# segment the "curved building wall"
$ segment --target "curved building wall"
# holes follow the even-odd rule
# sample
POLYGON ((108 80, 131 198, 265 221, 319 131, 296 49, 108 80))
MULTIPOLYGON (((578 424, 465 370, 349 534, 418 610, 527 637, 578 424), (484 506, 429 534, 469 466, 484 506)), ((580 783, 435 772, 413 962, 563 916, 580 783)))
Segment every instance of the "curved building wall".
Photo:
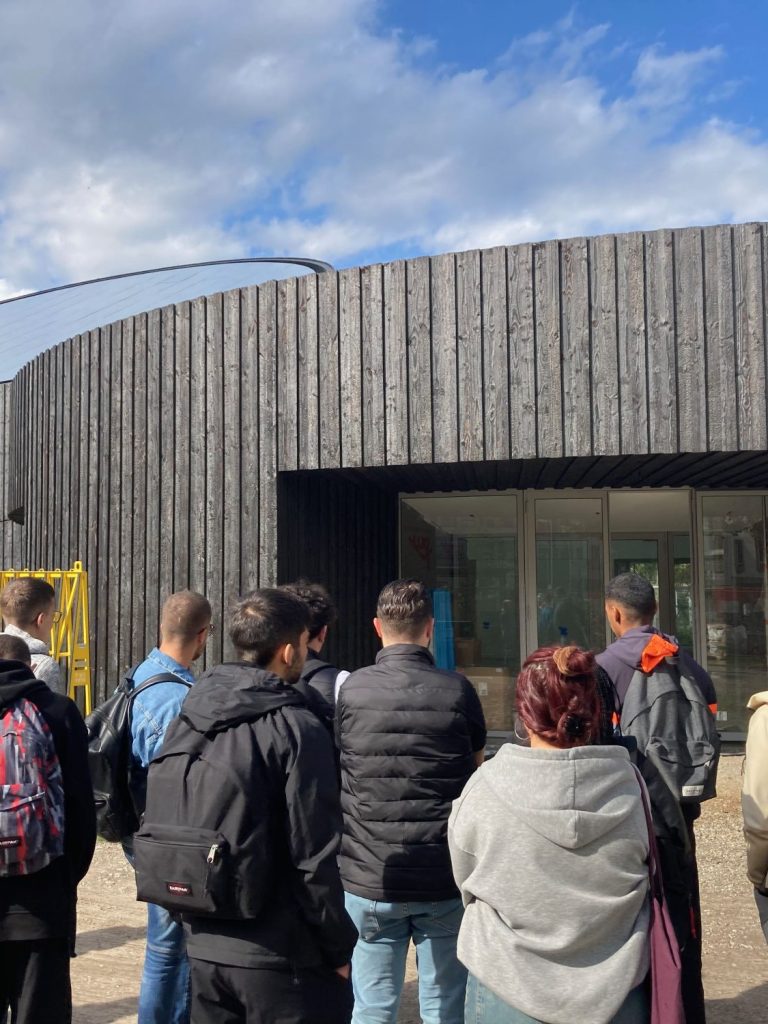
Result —
MULTIPOLYGON (((335 569, 341 587, 352 577, 360 610, 397 563, 393 544, 375 543, 382 517, 397 517, 393 496, 406 479, 422 489, 437 465, 472 487, 471 468, 492 487, 506 475, 554 468, 549 485, 590 485, 601 466, 620 484, 622 465, 636 482, 658 482, 652 471, 675 457, 703 469, 726 465, 719 453, 744 453, 729 465, 728 485, 766 486, 766 226, 752 224, 584 238, 442 255, 264 284, 149 312, 68 340, 28 363, 12 384, 10 511, 24 515, 22 561, 53 568, 81 558, 90 574, 96 690, 103 690, 155 640, 160 600, 172 590, 187 586, 207 592, 219 623, 228 598, 258 583, 275 582, 281 546, 281 571, 300 570, 316 556, 301 553, 307 530, 296 528, 313 476, 286 476, 278 514, 278 472, 343 470, 328 485, 334 495, 314 506, 313 544, 322 546, 325 507, 341 518, 335 569)), ((210 651, 214 661, 229 653, 219 631, 210 651)))

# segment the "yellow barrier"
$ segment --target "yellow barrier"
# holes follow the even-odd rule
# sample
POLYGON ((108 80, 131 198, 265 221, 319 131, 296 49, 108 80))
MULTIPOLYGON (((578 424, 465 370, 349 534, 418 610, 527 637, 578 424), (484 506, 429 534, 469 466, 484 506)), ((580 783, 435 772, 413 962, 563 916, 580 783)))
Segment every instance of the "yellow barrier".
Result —
POLYGON ((12 579, 30 577, 44 579, 56 589, 59 616, 52 629, 50 653, 53 658, 65 662, 68 678, 68 695, 75 700, 78 689, 83 691, 85 715, 91 714, 92 705, 91 666, 89 636, 89 616, 87 574, 80 561, 75 561, 71 570, 0 570, 0 592, 12 579))

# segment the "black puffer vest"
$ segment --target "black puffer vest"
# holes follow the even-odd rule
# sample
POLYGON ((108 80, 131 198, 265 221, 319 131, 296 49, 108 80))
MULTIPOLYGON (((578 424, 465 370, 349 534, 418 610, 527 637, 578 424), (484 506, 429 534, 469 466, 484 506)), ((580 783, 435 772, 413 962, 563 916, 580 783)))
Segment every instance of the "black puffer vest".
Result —
POLYGON ((479 700, 469 681, 459 674, 437 669, 427 648, 411 644, 397 644, 380 650, 375 665, 353 673, 340 689, 337 708, 337 736, 340 746, 344 827, 339 863, 345 889, 360 896, 393 902, 449 899, 458 895, 451 869, 446 832, 451 805, 476 767, 474 753, 485 745, 485 726, 479 700))

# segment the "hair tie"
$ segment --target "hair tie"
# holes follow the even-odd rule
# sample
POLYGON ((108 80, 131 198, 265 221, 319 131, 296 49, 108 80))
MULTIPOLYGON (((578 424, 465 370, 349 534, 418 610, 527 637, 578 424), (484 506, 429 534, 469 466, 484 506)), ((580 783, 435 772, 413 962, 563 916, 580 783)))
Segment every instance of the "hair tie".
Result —
POLYGON ((560 674, 566 677, 579 674, 569 668, 569 663, 572 653, 579 650, 578 646, 571 645, 560 648, 553 653, 552 659, 560 674))
POLYGON ((585 732, 585 724, 583 719, 577 715, 568 713, 565 717, 563 724, 563 728, 566 734, 570 738, 578 738, 585 732))

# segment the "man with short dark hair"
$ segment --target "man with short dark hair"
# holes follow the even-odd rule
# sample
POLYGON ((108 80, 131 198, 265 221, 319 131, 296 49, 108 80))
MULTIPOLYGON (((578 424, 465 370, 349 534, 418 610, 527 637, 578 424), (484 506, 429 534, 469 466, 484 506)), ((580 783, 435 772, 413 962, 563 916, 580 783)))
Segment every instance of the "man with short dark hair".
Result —
POLYGON ((5 633, 19 637, 28 645, 32 658, 32 669, 35 677, 42 680, 56 693, 66 693, 59 663, 50 656, 51 635, 57 614, 55 589, 45 580, 35 577, 19 577, 10 581, 0 594, 0 612, 5 623, 5 633))
POLYGON ((452 804, 483 757, 487 730, 480 701, 468 679, 457 673, 438 669, 429 650, 434 624, 431 595, 419 580, 397 580, 385 585, 379 596, 374 628, 383 645, 374 665, 351 674, 338 694, 336 726, 341 761, 344 832, 339 860, 348 909, 361 935, 353 956, 354 1024, 395 1024, 410 940, 417 948, 421 1019, 427 1024, 463 1024, 466 971, 457 959, 456 946, 463 907, 453 878, 447 842, 447 823, 452 804))
POLYGON ((17 661, 31 668, 31 654, 28 646, 22 638, 8 633, 0 634, 0 661, 17 661))
POLYGON ((318 583, 312 583, 304 579, 300 579, 293 583, 285 585, 281 588, 295 595, 305 602, 309 613, 309 630, 308 651, 301 677, 302 681, 313 688, 332 709, 335 703, 335 688, 339 670, 319 656, 327 639, 329 627, 333 626, 337 619, 337 611, 326 588, 318 583))
MULTIPOLYGON (((162 606, 160 628, 160 643, 132 673, 134 689, 154 676, 169 672, 180 680, 159 682, 133 697, 131 719, 133 778, 145 779, 149 764, 160 749, 169 725, 178 714, 191 685, 196 681, 191 666, 201 657, 212 628, 210 603, 202 594, 185 590, 170 595, 162 606)), ((189 964, 186 955, 182 925, 161 907, 148 903, 146 951, 139 996, 138 1024, 187 1024, 190 1018, 189 964)), ((137 791, 133 794, 139 810, 143 810, 144 793, 137 791)), ((131 859, 132 845, 130 840, 123 843, 127 854, 131 859)))
MULTIPOLYGON (((635 573, 625 573, 611 579, 605 589, 605 609, 609 625, 616 639, 595 659, 610 678, 616 691, 616 711, 620 714, 636 671, 641 668, 648 674, 667 657, 677 656, 681 672, 696 683, 713 715, 717 712, 717 699, 711 678, 692 656, 680 648, 676 639, 663 633, 652 625, 658 607, 654 590, 649 580, 635 573)), ((678 807, 683 820, 689 846, 684 855, 672 856, 659 838, 667 901, 681 948, 683 996, 687 1024, 704 1024, 705 1008, 701 971, 701 915, 694 829, 694 822, 700 814, 699 803, 679 803, 678 807)), ((668 818, 655 796, 654 789, 649 787, 655 817, 668 818)))
MULTIPOLYGON (((168 732, 163 759, 193 737, 203 736, 205 756, 197 764, 227 764, 229 781, 239 796, 229 803, 237 817, 237 834, 264 833, 268 870, 236 881, 237 886, 268 886, 259 899, 261 909, 255 918, 185 917, 188 954, 191 962, 193 1018, 197 1024, 253 1019, 274 1024, 345 1024, 351 1013, 350 960, 357 932, 346 912, 336 858, 341 825, 333 752, 329 736, 293 685, 301 676, 307 649, 309 614, 303 601, 282 589, 261 589, 242 598, 231 612, 229 635, 241 661, 216 666, 204 674, 187 697, 181 716, 168 732)), ((188 821, 189 827, 202 827, 203 822, 188 821)))

